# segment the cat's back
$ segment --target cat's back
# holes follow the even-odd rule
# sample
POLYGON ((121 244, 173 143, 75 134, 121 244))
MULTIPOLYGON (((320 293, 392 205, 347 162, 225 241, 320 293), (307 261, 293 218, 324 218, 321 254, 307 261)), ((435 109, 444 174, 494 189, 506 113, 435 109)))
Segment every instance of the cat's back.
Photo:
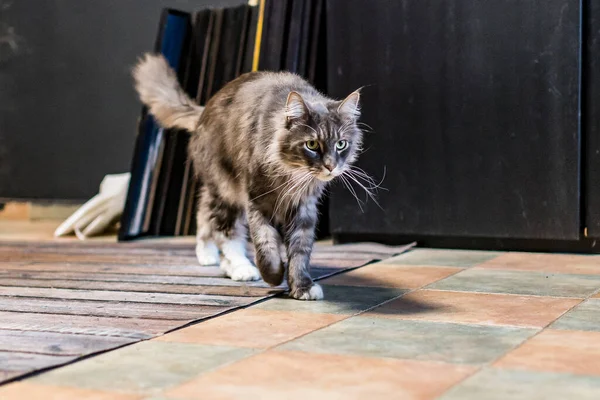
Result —
POLYGON ((316 90, 300 76, 289 72, 279 72, 257 71, 243 74, 227 84, 210 99, 206 106, 215 106, 221 108, 231 108, 233 112, 242 111, 237 109, 241 107, 257 108, 272 103, 283 106, 290 91, 296 91, 302 94, 310 96, 318 95, 316 90))

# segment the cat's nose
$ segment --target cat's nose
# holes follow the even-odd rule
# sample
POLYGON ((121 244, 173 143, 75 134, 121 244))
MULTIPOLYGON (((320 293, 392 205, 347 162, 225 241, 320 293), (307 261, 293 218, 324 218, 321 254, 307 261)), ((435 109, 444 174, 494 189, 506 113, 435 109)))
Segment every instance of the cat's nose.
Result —
POLYGON ((335 167, 331 164, 326 163, 325 165, 324 163, 324 167, 330 172, 332 172, 335 167))

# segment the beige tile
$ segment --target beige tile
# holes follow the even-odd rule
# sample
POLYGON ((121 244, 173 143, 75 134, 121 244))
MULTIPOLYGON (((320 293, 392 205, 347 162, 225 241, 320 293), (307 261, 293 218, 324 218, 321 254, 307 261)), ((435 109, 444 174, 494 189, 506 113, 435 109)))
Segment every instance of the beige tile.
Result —
POLYGON ((442 249, 436 249, 418 248, 384 261, 387 264, 412 265, 435 266, 460 267, 466 268, 475 266, 492 259, 504 253, 501 252, 464 250, 442 249))
POLYGON ((182 343, 172 343, 153 341, 146 341, 83 360, 70 365, 47 372, 33 378, 34 383, 74 387, 96 390, 106 390, 106 388, 124 393, 143 394, 156 394, 156 391, 175 386, 198 375, 253 354, 254 350, 250 349, 182 343))
POLYGON ((600 275, 566 274, 543 272, 486 269, 477 267, 463 271, 427 286, 427 289, 472 292, 543 296, 554 297, 562 297, 585 298, 595 293, 600 287, 600 275))
POLYGON ((600 256, 596 255, 578 255, 556 254, 510 252, 479 265, 478 268, 507 270, 547 272, 570 274, 600 275, 600 256))
POLYGON ((191 343, 258 348, 267 348, 293 339, 346 318, 344 315, 271 311, 250 308, 233 312, 223 316, 217 317, 163 336, 154 340, 161 341, 191 343))
POLYGON ((419 290, 389 302, 365 314, 367 316, 416 320, 478 324, 487 325, 509 325, 527 327, 545 327, 581 301, 580 299, 558 298, 496 294, 459 292, 428 290, 419 290))
POLYGON ((370 357, 379 357, 450 363, 457 364, 481 365, 491 362, 522 343, 538 331, 533 329, 509 326, 490 326, 420 321, 414 321, 356 316, 316 331, 278 347, 283 350, 370 357))
POLYGON ((25 202, 7 202, 2 210, 0 210, 0 222, 3 222, 3 220, 10 220, 25 221, 29 220, 30 210, 30 204, 25 202))
POLYGON ((80 208, 83 204, 52 203, 51 203, 32 203, 30 206, 30 213, 29 218, 33 221, 48 220, 61 222, 69 217, 80 208))
POLYGON ((125 394, 96 390, 90 390, 71 387, 66 387, 36 384, 27 381, 10 384, 0 388, 0 399, 5 400, 137 400, 142 398, 138 395, 125 394))
POLYGON ((399 288, 412 289, 421 287, 447 277, 460 271, 461 269, 453 267, 439 267, 407 266, 379 263, 359 268, 352 271, 336 275, 323 281, 324 284, 333 285, 360 286, 399 288))
POLYGON ((522 369, 576 374, 581 375, 600 376, 600 332, 545 330, 499 360, 494 366, 509 369, 522 369))
POLYGON ((322 399, 403 399, 407 400, 416 399, 422 400, 433 399, 474 371, 472 367, 460 366, 448 364, 336 355, 314 354, 295 352, 269 351, 223 368, 198 378, 166 392, 167 396, 189 399, 253 399, 274 400, 287 399, 291 400, 322 399))

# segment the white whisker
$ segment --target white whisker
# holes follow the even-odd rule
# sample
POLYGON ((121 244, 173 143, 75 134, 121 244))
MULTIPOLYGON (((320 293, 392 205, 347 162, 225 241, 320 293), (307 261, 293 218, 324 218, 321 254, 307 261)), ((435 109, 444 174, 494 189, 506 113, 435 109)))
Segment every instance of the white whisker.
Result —
POLYGON ((346 179, 343 175, 340 175, 341 181, 345 187, 346 187, 356 200, 361 212, 365 212, 364 211, 362 207, 363 202, 359 199, 354 189, 351 185, 346 179))

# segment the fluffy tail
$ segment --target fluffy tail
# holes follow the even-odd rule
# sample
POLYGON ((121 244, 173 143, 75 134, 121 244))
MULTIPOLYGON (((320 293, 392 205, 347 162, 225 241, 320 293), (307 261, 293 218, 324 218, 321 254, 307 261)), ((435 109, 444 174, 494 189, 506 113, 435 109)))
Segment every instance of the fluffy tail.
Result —
POLYGON ((193 132, 197 127, 203 108, 194 102, 183 90, 178 82, 176 74, 162 55, 146 54, 139 62, 133 70, 133 74, 136 89, 142 102, 149 107, 150 112, 164 128, 178 128, 193 132))

